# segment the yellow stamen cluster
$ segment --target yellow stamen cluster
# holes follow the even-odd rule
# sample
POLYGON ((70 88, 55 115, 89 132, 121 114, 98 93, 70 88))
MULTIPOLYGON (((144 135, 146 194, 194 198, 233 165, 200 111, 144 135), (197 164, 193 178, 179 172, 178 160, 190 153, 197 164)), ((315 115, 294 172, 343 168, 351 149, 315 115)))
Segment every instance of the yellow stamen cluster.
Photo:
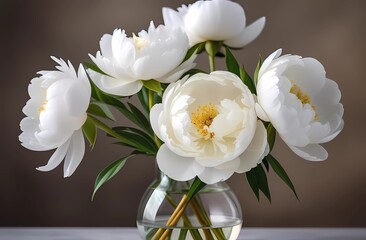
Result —
POLYGON ((296 84, 294 82, 290 90, 290 93, 294 94, 301 102, 303 105, 308 104, 310 104, 315 112, 314 120, 317 120, 318 118, 318 113, 316 111, 316 106, 311 104, 311 99, 309 95, 303 92, 299 86, 296 84))
POLYGON ((43 100, 41 107, 37 110, 40 112, 42 112, 46 110, 46 108, 47 100, 45 100, 44 102, 43 100))
POLYGON ((202 135, 203 137, 207 137, 211 139, 215 137, 215 133, 213 132, 209 132, 209 128, 213 121, 213 120, 218 114, 219 113, 214 105, 210 104, 206 104, 208 105, 199 106, 196 110, 195 112, 191 113, 191 122, 197 129, 198 133, 202 135))
POLYGON ((149 40, 138 37, 134 34, 133 35, 133 42, 137 50, 137 51, 141 51, 144 47, 150 44, 150 41, 149 40))

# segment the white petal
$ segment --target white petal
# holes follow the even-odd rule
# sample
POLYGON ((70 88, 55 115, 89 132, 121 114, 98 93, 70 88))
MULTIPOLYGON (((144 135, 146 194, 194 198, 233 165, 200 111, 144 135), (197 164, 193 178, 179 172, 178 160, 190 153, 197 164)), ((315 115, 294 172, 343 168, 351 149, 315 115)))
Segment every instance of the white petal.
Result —
MULTIPOLYGON (((78 78, 77 77, 76 72, 72 64, 68 60, 68 64, 62 59, 57 59, 56 57, 52 56, 51 57, 54 61, 60 65, 55 67, 65 75, 63 77, 74 79, 78 78)), ((55 71, 51 71, 48 73, 55 73, 55 71)), ((43 76, 46 77, 47 79, 47 76, 43 76)))
POLYGON ((257 165, 263 158, 268 144, 267 143, 267 132, 263 124, 260 120, 258 120, 257 125, 256 131, 252 141, 248 147, 240 157, 241 160, 240 165, 236 171, 236 172, 241 173, 249 171, 249 170, 257 165))
POLYGON ((40 126, 39 124, 40 131, 35 133, 35 136, 39 142, 43 145, 48 146, 55 148, 60 146, 68 140, 76 129, 80 128, 85 121, 85 114, 80 117, 73 117, 65 110, 66 106, 62 95, 48 100, 45 111, 41 112, 40 117, 40 126))
POLYGON ((262 65, 259 71, 258 77, 258 81, 260 80, 262 76, 266 71, 268 67, 269 67, 273 60, 279 57, 282 53, 282 49, 280 48, 271 54, 266 58, 262 64, 262 65))
POLYGON ((157 162, 159 169, 171 178, 178 181, 186 181, 191 179, 195 177, 196 175, 195 171, 197 167, 193 158, 182 157, 174 153, 164 144, 159 148, 157 155, 157 162))
POLYGON ((91 86, 86 72, 83 65, 81 64, 79 65, 78 74, 78 78, 82 83, 84 86, 84 87, 89 94, 89 98, 90 98, 91 90, 91 86))
POLYGON ((184 58, 189 47, 188 43, 188 39, 186 35, 181 31, 171 31, 170 35, 174 35, 177 37, 174 39, 169 41, 169 44, 165 42, 161 43, 157 41, 153 44, 147 46, 143 49, 144 53, 141 52, 141 56, 137 58, 132 67, 132 71, 134 72, 136 78, 143 80, 158 79, 164 76, 178 67, 184 58))
POLYGON ((342 130, 344 126, 344 122, 342 119, 341 122, 338 128, 330 135, 318 141, 317 143, 325 143, 330 141, 334 139, 342 130))
POLYGON ((257 20, 248 26, 237 36, 233 38, 229 39, 224 42, 227 46, 235 48, 241 48, 250 43, 259 36, 259 35, 262 31, 265 25, 265 17, 262 17, 257 20))
POLYGON ((160 116, 163 110, 163 104, 155 104, 151 109, 150 114, 150 118, 151 126, 154 132, 159 138, 160 139, 164 141, 160 132, 160 127, 161 127, 159 119, 160 119, 160 116))
POLYGON ((121 29, 115 29, 112 36, 111 41, 111 50, 113 54, 114 60, 116 60, 118 63, 123 55, 122 48, 124 40, 125 36, 126 38, 124 31, 122 33, 121 29))
POLYGON ((222 138, 240 130, 242 127, 246 112, 242 110, 238 103, 234 100, 225 99, 220 102, 220 114, 215 117, 210 128, 215 134, 218 138, 222 138))
POLYGON ((119 63, 114 65, 115 69, 116 67, 117 76, 121 77, 126 75, 126 71, 128 72, 133 62, 136 58, 137 53, 134 45, 132 40, 131 39, 126 37, 125 39, 124 37, 123 43, 121 47, 120 54, 119 58, 115 60, 119 63))
POLYGON ((240 163, 240 158, 236 158, 232 160, 224 163, 215 167, 217 169, 229 169, 227 168, 233 169, 237 169, 239 167, 240 163))
POLYGON ((184 28, 183 15, 184 17, 185 13, 184 15, 174 10, 169 8, 163 7, 162 12, 164 23, 166 26, 171 27, 175 27, 184 28))
POLYGON ((288 145, 293 152, 302 158, 307 160, 314 161, 322 161, 326 159, 327 159, 328 155, 327 151, 321 146, 317 144, 310 144, 304 147, 297 147, 288 145))
POLYGON ((206 40, 214 40, 221 41, 226 40, 232 38, 240 33, 245 25, 246 20, 243 8, 238 4, 231 1, 214 0, 212 1, 198 1, 191 5, 185 17, 185 28, 191 32, 195 35, 206 40))
POLYGON ((42 171, 48 171, 52 170, 58 166, 61 163, 65 156, 69 147, 70 141, 69 139, 68 141, 59 147, 58 147, 49 160, 47 164, 47 165, 40 167, 37 168, 37 170, 42 171))
POLYGON ((44 79, 42 78, 33 78, 31 81, 31 82, 28 87, 28 93, 30 97, 31 98, 36 100, 37 101, 43 101, 44 99, 44 94, 46 93, 46 89, 42 87, 42 86, 44 79))
POLYGON ((235 171, 237 167, 238 166, 234 164, 227 168, 220 169, 213 167, 205 167, 203 172, 199 174, 198 173, 198 177, 200 178, 200 180, 207 184, 213 184, 222 181, 224 181, 231 177, 235 171))
POLYGON ((195 58, 196 60, 197 54, 193 54, 191 57, 176 68, 170 72, 163 76, 157 79, 156 80, 163 83, 169 83, 177 81, 184 73, 193 68, 196 66, 196 63, 194 63, 195 58))
POLYGON ((88 72, 91 78, 98 88, 107 93, 114 94, 112 95, 126 96, 130 96, 140 91, 143 85, 141 81, 131 81, 131 79, 118 79, 114 78, 104 75, 98 73, 91 70, 88 71, 88 72))
POLYGON ((48 150, 53 149, 48 146, 43 145, 39 142, 35 136, 35 132, 40 131, 39 128, 39 120, 30 118, 31 117, 26 117, 21 120, 20 125, 21 131, 23 131, 19 136, 19 141, 21 142, 22 146, 30 150, 37 151, 44 151, 48 150))
POLYGON ((68 152, 67 152, 64 164, 64 177, 68 177, 71 176, 76 169, 80 163, 84 155, 85 151, 85 143, 82 131, 81 129, 74 133, 70 141, 70 144, 68 152))
POLYGON ((113 54, 111 46, 112 39, 112 35, 108 34, 104 34, 101 39, 99 43, 102 55, 108 58, 113 58, 113 54))
MULTIPOLYGON (((325 71, 324 67, 320 62, 313 58, 300 58, 296 60, 292 58, 293 60, 290 67, 289 65, 283 74, 289 79, 295 83, 300 87, 302 91, 310 95, 311 99, 312 98, 317 95, 317 94, 324 86, 326 82, 325 71)), ((280 58, 291 58, 284 56, 280 58)))
POLYGON ((325 122, 329 123, 330 129, 331 129, 331 133, 335 132, 339 128, 343 121, 342 119, 344 112, 343 106, 340 102, 341 97, 341 93, 337 84, 337 83, 329 79, 326 79, 325 84, 322 90, 318 93, 319 94, 312 99, 316 108, 316 112, 318 113, 319 121, 323 123, 325 122))
POLYGON ((205 167, 201 165, 196 161, 194 161, 193 168, 193 170, 197 176, 198 175, 201 174, 205 169, 205 167))
POLYGON ((41 85, 43 81, 41 78, 33 78, 31 82, 28 87, 28 91, 30 98, 27 102, 22 111, 26 115, 33 118, 39 118, 39 110, 46 99, 46 89, 41 86, 41 85))
POLYGON ((262 119, 263 121, 270 122, 270 119, 269 118, 261 106, 257 103, 256 102, 255 107, 258 118, 262 119))
MULTIPOLYGON (((89 54, 89 56, 92 60, 99 68, 99 69, 110 76, 124 76, 127 74, 123 74, 123 68, 121 68, 119 64, 114 64, 113 60, 111 60, 102 56, 100 51, 97 51, 95 58, 93 55, 89 54), (118 72, 117 70, 118 68, 118 72)), ((90 69, 87 69, 87 71, 90 77, 90 75, 94 72, 90 69)))
POLYGON ((76 83, 75 83, 67 89, 64 89, 64 98, 66 107, 68 111, 69 115, 76 117, 83 117, 89 105, 90 99, 90 92, 82 82, 76 83))
POLYGON ((287 106, 284 104, 282 104, 279 109, 272 108, 266 111, 269 116, 274 127, 280 135, 281 138, 289 145, 301 146, 305 146, 309 144, 310 140, 307 134, 310 122, 309 124, 302 124, 303 116, 300 115, 302 112, 295 108, 287 106))

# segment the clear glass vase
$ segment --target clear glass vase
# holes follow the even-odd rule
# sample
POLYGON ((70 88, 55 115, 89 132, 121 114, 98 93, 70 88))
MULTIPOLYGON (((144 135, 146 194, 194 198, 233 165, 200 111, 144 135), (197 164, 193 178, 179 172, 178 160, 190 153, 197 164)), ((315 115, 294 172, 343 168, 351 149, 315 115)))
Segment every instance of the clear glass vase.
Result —
POLYGON ((194 239, 203 240, 207 239, 228 240, 237 239, 242 225, 242 213, 240 205, 235 195, 227 184, 223 182, 205 186, 189 203, 176 224, 171 227, 167 227, 167 223, 170 219, 177 206, 188 191, 193 181, 178 182, 171 179, 159 171, 159 173, 156 180, 149 186, 140 202, 137 218, 137 225, 140 236, 144 239, 160 240, 163 239, 177 240, 194 239), (160 236, 163 231, 165 233, 164 237, 160 236))

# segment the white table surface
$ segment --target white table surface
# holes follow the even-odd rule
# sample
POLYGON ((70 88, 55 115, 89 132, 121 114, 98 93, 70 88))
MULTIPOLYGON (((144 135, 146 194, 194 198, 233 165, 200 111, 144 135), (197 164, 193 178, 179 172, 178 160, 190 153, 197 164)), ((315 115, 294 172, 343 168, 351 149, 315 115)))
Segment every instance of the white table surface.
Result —
MULTIPOLYGON (((133 239, 139 240, 140 238, 135 228, 17 228, 0 228, 0 240, 135 240, 133 239)), ((366 240, 366 228, 243 228, 238 239, 239 240, 319 240, 366 240)))

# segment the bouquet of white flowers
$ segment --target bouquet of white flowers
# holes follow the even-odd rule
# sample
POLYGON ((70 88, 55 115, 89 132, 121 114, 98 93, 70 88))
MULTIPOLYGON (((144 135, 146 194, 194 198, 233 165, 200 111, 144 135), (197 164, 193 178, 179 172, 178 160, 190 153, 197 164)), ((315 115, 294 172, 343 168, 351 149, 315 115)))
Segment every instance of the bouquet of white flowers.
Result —
MULTIPOLYGON (((244 173, 253 191, 258 199, 260 190, 270 201, 271 197, 266 175, 270 168, 289 186, 297 197, 295 189, 290 179, 280 164, 271 154, 277 134, 295 154, 309 161, 321 161, 328 157, 327 151, 320 145, 335 138, 343 128, 343 106, 340 102, 341 94, 336 83, 326 77, 324 67, 317 60, 294 55, 281 55, 281 48, 263 60, 260 57, 253 76, 233 56, 232 50, 244 47, 260 34, 265 24, 264 16, 247 26, 243 8, 239 4, 226 0, 197 1, 189 6, 183 5, 176 10, 163 8, 164 25, 155 26, 151 21, 149 28, 129 37, 124 30, 117 29, 111 34, 105 34, 100 41, 100 49, 95 56, 89 55, 92 62, 80 64, 77 72, 70 62, 51 57, 58 65, 56 70, 38 72, 39 76, 32 79, 28 89, 30 97, 23 110, 26 116, 20 123, 22 134, 18 137, 23 146, 33 151, 44 151, 56 149, 46 165, 36 169, 43 171, 49 171, 57 167, 64 159, 64 177, 71 176, 82 160, 85 150, 84 135, 92 148, 96 141, 97 129, 104 131, 119 144, 133 149, 132 153, 114 162, 101 171, 96 180, 93 196, 98 189, 118 172, 129 158, 141 154, 154 156, 161 171, 172 181, 188 181, 189 187, 179 203, 172 203, 174 210, 166 223, 166 228, 157 228, 150 235, 150 239, 164 239, 171 234, 171 230, 183 217, 185 225, 191 224, 185 214, 185 210, 196 194, 206 186, 227 180, 235 173, 244 173), (121 126, 111 128, 105 121, 117 119, 109 109, 114 107, 137 127, 121 126), (197 55, 205 53, 209 56, 210 72, 196 67, 195 60, 197 55), (226 70, 217 70, 215 64, 216 57, 226 58, 226 70), (136 106, 128 101, 131 95, 137 95, 141 106, 136 106)), ((197 201, 192 207, 199 221, 209 226, 211 220, 197 201)), ((224 232, 216 229, 211 233, 218 239, 226 239, 224 232)), ((202 233, 193 231, 189 232, 194 239, 200 239, 202 233)), ((203 231, 206 239, 210 239, 211 232, 203 231)), ((184 239, 185 234, 182 230, 178 239, 184 239)))

